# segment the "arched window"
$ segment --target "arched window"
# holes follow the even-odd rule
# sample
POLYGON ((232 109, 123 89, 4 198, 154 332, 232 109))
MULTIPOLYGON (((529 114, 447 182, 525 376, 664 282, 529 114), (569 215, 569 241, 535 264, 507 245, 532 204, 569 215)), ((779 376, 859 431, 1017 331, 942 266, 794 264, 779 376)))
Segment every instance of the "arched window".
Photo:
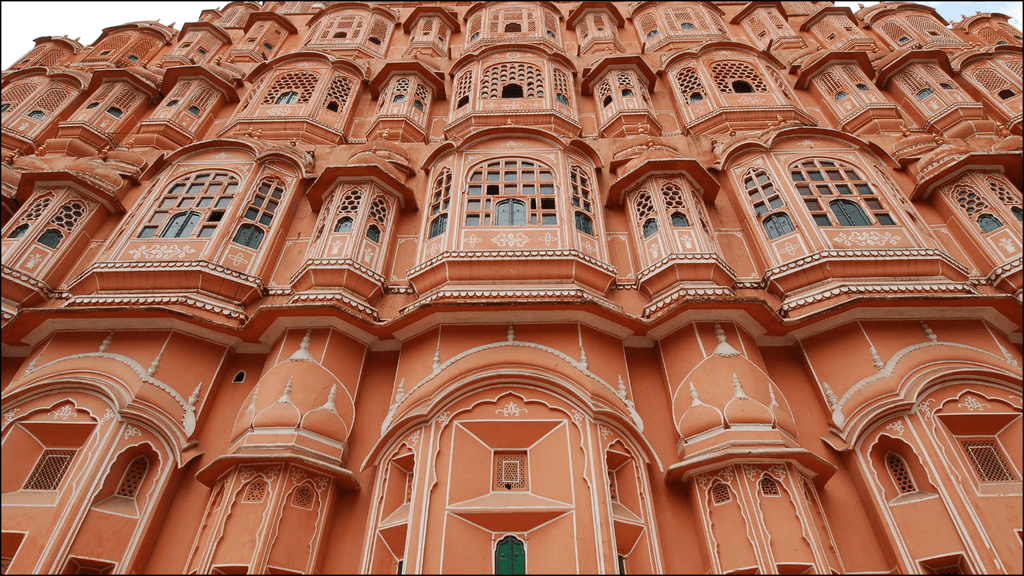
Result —
POLYGON ((923 88, 916 93, 917 100, 923 100, 929 96, 933 95, 933 91, 929 88, 923 88))
POLYGON ((353 218, 345 216, 339 219, 336 224, 334 230, 335 233, 343 233, 350 232, 353 226, 353 218))
POLYGON ((376 225, 372 224, 368 226, 366 233, 366 237, 372 241, 376 243, 380 243, 381 233, 380 228, 376 225))
POLYGON ((280 105, 288 105, 296 103, 298 99, 298 93, 293 91, 288 91, 279 95, 274 103, 280 105))
POLYGON ((33 110, 27 114, 28 117, 36 120, 40 120, 45 117, 45 113, 41 110, 33 110))
POLYGON ((868 226, 873 225, 866 214, 865 208, 872 213, 878 223, 884 225, 895 225, 896 223, 869 182, 863 178, 857 170, 847 165, 831 160, 808 160, 791 166, 791 176, 798 192, 818 226, 831 226, 835 223, 844 226, 868 226), (847 197, 841 200, 832 199, 847 197))
POLYGON ((762 216, 772 211, 783 207, 784 203, 779 192, 775 187, 769 174, 764 169, 751 169, 744 178, 744 186, 749 200, 752 204, 756 214, 762 216))
POLYGON ((687 215, 677 212, 671 213, 671 222, 673 227, 689 227, 690 225, 686 216, 687 215))
POLYGON ((886 456, 886 466, 893 482, 901 495, 918 491, 907 466, 903 458, 894 452, 889 452, 886 456))
POLYGON ((666 210, 670 215, 670 220, 672 227, 689 227, 689 221, 686 215, 687 208, 684 196, 684 191, 679 185, 670 182, 663 185, 661 189, 662 195, 666 210))
POLYGON ((256 226, 251 224, 242 224, 237 231, 235 236, 232 241, 235 243, 242 245, 254 250, 259 248, 265 234, 263 230, 256 226))
POLYGON ((675 74, 676 85, 684 102, 692 104, 703 101, 704 88, 697 72, 694 68, 682 68, 675 74))
POLYGON ((518 63, 506 63, 493 66, 484 71, 481 81, 480 94, 481 99, 508 98, 540 98, 544 96, 544 80, 542 70, 530 64, 518 63))
MULTIPOLYGON (((583 168, 577 165, 570 167, 569 178, 571 193, 571 201, 574 208, 581 211, 584 215, 593 214, 593 193, 590 180, 583 168)), ((588 216, 587 220, 589 223, 590 219, 588 216)), ((593 232, 587 230, 588 234, 593 232)))
POLYGON ((574 212, 574 219, 576 229, 589 235, 593 235, 593 227, 592 218, 581 212, 574 212))
POLYGON ((718 482, 712 488, 712 498, 715 505, 725 504, 731 501, 731 493, 728 485, 718 482))
POLYGON ((523 542, 514 536, 506 536, 499 541, 495 548, 495 564, 494 573, 498 575, 526 574, 526 561, 525 548, 523 542))
POLYGON ((431 197, 430 212, 430 216, 434 218, 430 226, 429 238, 433 238, 446 232, 447 226, 447 212, 450 206, 450 199, 453 177, 450 169, 444 168, 439 176, 435 179, 431 197))
POLYGON ((300 72, 290 72, 282 75, 275 80, 265 95, 262 104, 267 105, 305 104, 309 102, 316 87, 319 78, 316 74, 298 71, 300 72))
POLYGON ((1024 217, 1024 212, 1021 207, 1016 206, 1011 208, 1011 210, 1014 215, 1018 220, 1018 221, 1022 221, 1022 217, 1024 217))
POLYGON ((760 481, 759 486, 762 495, 776 497, 781 495, 779 488, 775 480, 772 478, 765 476, 760 481))
POLYGON ((751 93, 756 92, 760 93, 769 92, 768 86, 752 66, 746 63, 733 61, 712 63, 711 70, 714 81, 722 93, 751 93))
POLYGON ((334 113, 339 113, 343 112, 350 98, 353 85, 349 78, 340 74, 334 76, 324 97, 322 104, 323 108, 334 113))
MULTIPOLYGON (((164 231, 159 235, 163 237, 189 237, 195 229, 195 225, 202 219, 202 224, 196 237, 203 238, 211 237, 222 219, 239 185, 238 179, 232 174, 224 172, 201 172, 180 178, 171 185, 161 198, 155 209, 138 234, 137 238, 153 238, 164 224, 164 231), (185 236, 178 235, 170 236, 171 232, 170 220, 185 212, 199 215, 185 236)), ((186 223, 179 220, 178 225, 186 223)))
POLYGON ((311 509, 315 498, 312 490, 306 486, 301 486, 294 491, 291 504, 297 508, 306 509, 311 509))
POLYGON ((243 503, 258 503, 264 501, 268 488, 267 482, 262 479, 257 479, 250 483, 247 487, 242 500, 243 503))
POLYGON ((644 238, 648 238, 654 234, 658 231, 658 227, 656 219, 650 218, 644 222, 643 227, 642 226, 644 238))
POLYGON ((106 113, 115 118, 121 118, 123 114, 122 110, 116 107, 109 107, 106 111, 106 113))
POLYGON ((128 466, 119 485, 115 495, 126 498, 135 499, 148 471, 148 459, 144 456, 139 456, 132 461, 128 466))
POLYGON ((784 213, 778 213, 769 216, 763 220, 763 226, 769 239, 773 239, 781 237, 796 231, 788 215, 784 213))
POLYGON ((544 165, 532 160, 506 159, 492 162, 479 166, 470 173, 466 196, 466 226, 533 225, 557 225, 556 193, 553 171, 544 165), (505 199, 513 198, 514 202, 504 203, 505 199))
POLYGON ((988 233, 1002 227, 1002 223, 996 216, 989 214, 981 214, 977 220, 978 224, 982 232, 988 233))
POLYGON ((24 237, 30 226, 28 223, 17 226, 8 236, 9 239, 15 239, 24 237))
POLYGON ((41 244, 50 248, 55 249, 58 247, 63 238, 63 234, 57 230, 53 229, 48 229, 41 234, 37 240, 41 244))

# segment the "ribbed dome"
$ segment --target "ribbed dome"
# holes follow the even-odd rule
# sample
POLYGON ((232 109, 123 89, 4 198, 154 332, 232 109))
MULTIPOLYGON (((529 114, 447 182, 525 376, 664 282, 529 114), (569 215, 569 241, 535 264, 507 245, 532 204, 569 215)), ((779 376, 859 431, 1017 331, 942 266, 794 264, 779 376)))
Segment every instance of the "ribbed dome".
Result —
POLYGON ((71 171, 80 172, 99 180, 105 184, 112 190, 116 190, 120 188, 123 182, 121 177, 113 170, 105 165, 97 159, 79 159, 68 165, 67 169, 71 171))

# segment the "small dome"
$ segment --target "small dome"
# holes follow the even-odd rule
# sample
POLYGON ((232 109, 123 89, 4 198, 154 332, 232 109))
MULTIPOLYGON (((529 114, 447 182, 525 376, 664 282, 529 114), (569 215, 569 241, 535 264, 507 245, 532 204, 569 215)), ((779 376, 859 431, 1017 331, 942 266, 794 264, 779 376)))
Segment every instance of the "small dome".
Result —
POLYGON ((937 165, 947 161, 957 159, 972 153, 973 150, 964 146, 955 144, 944 144, 922 156, 919 161, 918 167, 921 173, 925 172, 937 165))
POLYGON ((1005 152, 1016 151, 1020 151, 1024 142, 1021 136, 1011 136, 998 140, 991 150, 996 151, 1005 152))
POLYGON ((336 407, 336 392, 337 388, 335 385, 324 405, 309 412, 302 418, 301 428, 310 432, 341 442, 347 440, 348 428, 338 413, 336 407))
POLYGON ((15 171, 12 167, 5 163, 4 163, 0 169, 0 175, 4 188, 15 190, 17 189, 21 178, 21 174, 15 171))
POLYGON ((620 171, 621 174, 628 174, 641 165, 650 160, 661 159, 677 159, 683 157, 674 149, 663 145, 655 144, 646 150, 629 160, 620 171))
MULTIPOLYGON (((331 388, 336 386, 340 390, 343 386, 331 372, 314 361, 300 359, 281 362, 265 373, 259 382, 256 394, 255 410, 240 413, 233 429, 239 434, 249 427, 249 421, 256 427, 281 426, 297 427, 303 415, 325 406, 331 394, 331 388), (285 397, 289 398, 287 402, 280 402, 285 397)), ((350 403, 342 401, 343 408, 338 415, 330 415, 339 419, 346 436, 348 427, 346 421, 351 421, 351 410, 350 403)), ((330 437, 334 438, 338 432, 334 431, 330 437)))
POLYGON ((71 171, 80 172, 84 174, 100 181, 110 189, 115 190, 120 189, 123 182, 121 177, 113 170, 97 159, 80 159, 73 162, 67 166, 67 170, 71 171))
POLYGON ((27 156, 22 156, 17 158, 13 161, 12 166, 23 171, 46 171, 52 169, 47 163, 37 156, 31 155, 27 156))

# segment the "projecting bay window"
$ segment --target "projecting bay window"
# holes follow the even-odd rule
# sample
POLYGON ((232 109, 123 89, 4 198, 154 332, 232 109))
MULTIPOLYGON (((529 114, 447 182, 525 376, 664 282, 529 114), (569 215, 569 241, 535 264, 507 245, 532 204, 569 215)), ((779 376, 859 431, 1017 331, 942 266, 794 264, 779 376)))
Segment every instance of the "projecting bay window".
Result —
POLYGON ((465 225, 469 227, 484 226, 555 226, 558 222, 553 172, 545 166, 533 161, 513 159, 488 163, 472 172, 469 179, 465 203, 465 225))
POLYGON ((810 160, 791 166, 791 177, 802 200, 818 226, 871 226, 877 223, 884 226, 897 225, 890 212, 870 184, 852 167, 830 160, 810 160))
POLYGON ((137 238, 211 238, 223 218, 239 185, 238 179, 233 174, 222 172, 203 172, 193 174, 180 179, 169 187, 146 222, 138 233, 137 238))

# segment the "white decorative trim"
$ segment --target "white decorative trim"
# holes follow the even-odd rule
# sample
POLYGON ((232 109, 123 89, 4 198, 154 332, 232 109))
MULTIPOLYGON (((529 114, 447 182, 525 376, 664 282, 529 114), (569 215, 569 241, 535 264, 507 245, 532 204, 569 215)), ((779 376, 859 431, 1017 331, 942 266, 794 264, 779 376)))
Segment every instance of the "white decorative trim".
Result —
POLYGON ((520 412, 525 413, 529 411, 524 408, 519 408, 517 404, 514 401, 510 400, 506 406, 501 409, 495 411, 496 414, 503 414, 503 416, 507 418, 510 415, 518 417, 520 414, 520 412))

